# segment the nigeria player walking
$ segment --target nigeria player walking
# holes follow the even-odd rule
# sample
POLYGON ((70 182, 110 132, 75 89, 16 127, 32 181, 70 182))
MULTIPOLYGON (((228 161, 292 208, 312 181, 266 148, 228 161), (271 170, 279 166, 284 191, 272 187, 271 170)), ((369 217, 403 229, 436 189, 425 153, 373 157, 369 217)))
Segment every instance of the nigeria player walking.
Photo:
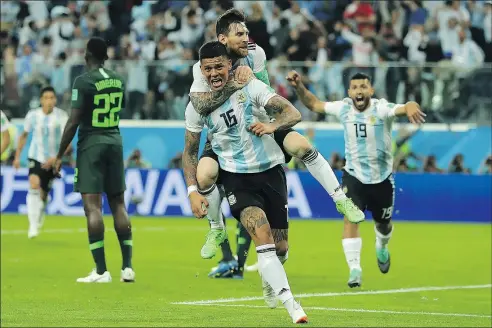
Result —
POLYGON ((135 274, 132 268, 132 228, 124 203, 125 179, 122 140, 119 129, 119 115, 124 106, 125 85, 122 77, 116 73, 103 67, 104 62, 108 59, 107 54, 107 46, 104 39, 93 37, 87 43, 85 58, 88 71, 75 79, 72 94, 72 109, 63 134, 58 154, 53 166, 55 174, 59 174, 63 154, 79 127, 75 176, 75 190, 81 193, 88 227, 89 245, 96 267, 87 277, 79 278, 76 282, 91 283, 110 283, 112 279, 106 265, 104 246, 104 224, 102 214, 102 192, 106 193, 114 220, 114 227, 120 244, 123 260, 121 275, 121 281, 132 283, 135 279, 135 274))
POLYGON ((53 172, 42 168, 42 163, 53 163, 61 140, 61 133, 65 127, 68 117, 67 113, 62 109, 56 107, 56 96, 54 88, 48 86, 41 89, 40 96, 40 101, 41 107, 29 111, 24 120, 24 130, 18 140, 18 144, 15 155, 13 166, 18 169, 20 166, 20 156, 30 134, 32 134, 32 139, 30 143, 28 154, 29 176, 29 189, 26 198, 27 214, 29 223, 28 238, 32 238, 37 237, 44 222, 44 212, 48 201, 48 197, 54 177, 53 172))
MULTIPOLYGON (((183 152, 183 169, 188 187, 197 185, 198 148, 203 127, 207 126, 212 135, 212 149, 217 154, 220 167, 220 174, 232 215, 246 228, 256 246, 258 261, 258 269, 263 281, 265 300, 270 307, 276 307, 278 300, 282 302, 294 323, 307 323, 307 317, 302 308, 294 299, 283 265, 287 259, 288 243, 288 214, 286 177, 282 165, 285 161, 285 156, 272 135, 275 131, 289 129, 301 120, 301 115, 287 100, 274 93, 267 85, 255 78, 247 86, 233 94, 223 105, 206 117, 199 115, 190 103, 186 110, 186 121, 185 148, 183 152), (277 119, 271 124, 267 111, 277 119)), ((212 89, 220 91, 227 84, 232 63, 224 45, 216 41, 207 43, 200 48, 199 54, 202 71, 212 89)), ((196 217, 203 217, 205 213, 203 206, 206 202, 206 196, 198 194, 191 200, 192 210, 196 217)))
MULTIPOLYGON (((425 115, 418 104, 412 101, 405 104, 398 104, 390 103, 384 99, 373 99, 374 90, 372 86, 370 77, 361 73, 355 74, 351 79, 348 91, 349 98, 332 102, 322 102, 303 85, 301 75, 294 70, 288 73, 287 79, 295 89, 297 94, 304 105, 314 112, 324 113, 338 117, 344 128, 346 166, 343 170, 342 184, 346 193, 362 211, 371 211, 375 223, 376 245, 375 243, 377 262, 381 273, 387 273, 390 268, 390 256, 388 248, 388 244, 394 229, 391 220, 394 207, 395 189, 392 171, 393 166, 392 143, 392 126, 395 116, 407 116, 410 122, 418 124, 425 122, 425 115)), ((362 271, 360 263, 360 254, 362 246, 358 225, 350 222, 345 218, 342 244, 350 272, 348 283, 350 288, 361 286, 362 276, 362 271)))

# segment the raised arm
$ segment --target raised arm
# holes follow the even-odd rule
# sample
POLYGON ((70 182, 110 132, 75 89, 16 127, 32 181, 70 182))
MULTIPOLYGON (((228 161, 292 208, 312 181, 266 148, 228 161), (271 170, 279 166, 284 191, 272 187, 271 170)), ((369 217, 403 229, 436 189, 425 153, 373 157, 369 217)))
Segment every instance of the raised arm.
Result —
POLYGON ((295 71, 290 71, 287 76, 287 80, 289 81, 290 85, 294 87, 297 95, 303 104, 310 110, 314 112, 321 113, 325 113, 325 103, 318 98, 307 89, 301 80, 301 75, 295 71))

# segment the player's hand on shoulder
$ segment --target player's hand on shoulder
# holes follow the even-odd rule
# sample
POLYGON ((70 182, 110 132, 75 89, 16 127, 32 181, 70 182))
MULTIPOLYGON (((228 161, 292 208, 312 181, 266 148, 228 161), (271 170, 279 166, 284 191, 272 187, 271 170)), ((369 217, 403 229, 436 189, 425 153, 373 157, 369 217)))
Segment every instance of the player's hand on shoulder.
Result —
POLYGON ((301 75, 297 72, 294 70, 293 70, 288 73, 286 78, 290 85, 295 87, 299 86, 298 85, 301 81, 301 75))
POLYGON ((242 88, 248 84, 254 77, 254 75, 252 70, 249 66, 245 66, 243 65, 238 67, 235 71, 234 76, 234 81, 236 85, 238 88, 242 88))
POLYGON ((406 113, 408 118, 411 123, 417 124, 421 124, 425 122, 425 118, 426 114, 421 110, 419 105, 415 102, 410 102, 405 105, 406 107, 406 113))
POLYGON ((208 212, 207 213, 208 202, 205 197, 196 191, 195 191, 191 193, 190 193, 189 197, 192 211, 195 216, 195 217, 200 219, 206 216, 208 212))
POLYGON ((253 133, 258 136, 261 136, 265 134, 269 134, 274 133, 276 129, 275 125, 271 123, 266 123, 256 122, 251 125, 250 124, 249 130, 253 133))

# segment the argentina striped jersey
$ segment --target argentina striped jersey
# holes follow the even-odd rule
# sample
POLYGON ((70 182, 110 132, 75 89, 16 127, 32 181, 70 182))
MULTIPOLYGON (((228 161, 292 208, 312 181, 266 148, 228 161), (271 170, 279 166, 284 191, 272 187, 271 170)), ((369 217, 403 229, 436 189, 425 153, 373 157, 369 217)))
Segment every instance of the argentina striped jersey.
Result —
POLYGON ((360 112, 354 107, 352 99, 346 98, 341 101, 329 102, 325 102, 325 112, 330 115, 336 116, 344 126, 345 152, 346 164, 344 168, 346 172, 365 184, 376 184, 385 180, 392 172, 393 165, 392 142, 392 124, 394 120, 396 107, 405 106, 401 104, 388 103, 385 99, 371 99, 369 107, 364 112, 360 112))
POLYGON ((186 129, 195 133, 201 132, 204 126, 208 126, 208 131, 212 136, 212 149, 218 157, 220 167, 226 171, 236 173, 253 173, 262 172, 285 162, 285 156, 271 134, 258 137, 248 130, 249 126, 255 122, 268 122, 269 119, 264 107, 272 97, 276 95, 267 85, 258 80, 254 79, 247 86, 233 94, 223 105, 206 117, 198 115, 190 102, 186 108, 185 119, 186 129))
POLYGON ((62 109, 55 107, 49 115, 45 114, 41 108, 30 110, 27 114, 24 121, 24 131, 28 133, 32 133, 32 137, 28 153, 28 157, 42 163, 48 159, 57 155, 59 144, 60 146, 61 137, 69 115, 62 109))

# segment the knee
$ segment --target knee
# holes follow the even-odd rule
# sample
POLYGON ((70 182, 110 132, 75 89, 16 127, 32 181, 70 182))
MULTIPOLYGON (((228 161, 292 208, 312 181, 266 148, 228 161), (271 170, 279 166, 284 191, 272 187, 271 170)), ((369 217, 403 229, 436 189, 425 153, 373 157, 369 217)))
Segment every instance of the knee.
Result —
POLYGON ((290 132, 285 138, 283 144, 285 150, 292 156, 297 158, 301 158, 305 156, 308 152, 314 149, 314 148, 305 137, 296 132, 290 132))
POLYGON ((388 235, 392 230, 392 225, 391 221, 387 221, 389 222, 376 222, 375 227, 376 225, 376 228, 380 233, 384 235, 388 235))
POLYGON ((218 174, 218 166, 217 162, 210 158, 202 158, 199 162, 197 169, 197 176, 196 174, 199 189, 203 190, 208 189, 213 186, 217 178, 218 174))
POLYGON ((276 252, 277 256, 281 257, 285 257, 287 255, 288 251, 288 243, 286 240, 282 240, 282 241, 277 242, 275 246, 276 246, 276 252))
POLYGON ((29 185, 31 189, 38 190, 40 189, 40 180, 38 176, 36 175, 31 174, 29 177, 29 185))

